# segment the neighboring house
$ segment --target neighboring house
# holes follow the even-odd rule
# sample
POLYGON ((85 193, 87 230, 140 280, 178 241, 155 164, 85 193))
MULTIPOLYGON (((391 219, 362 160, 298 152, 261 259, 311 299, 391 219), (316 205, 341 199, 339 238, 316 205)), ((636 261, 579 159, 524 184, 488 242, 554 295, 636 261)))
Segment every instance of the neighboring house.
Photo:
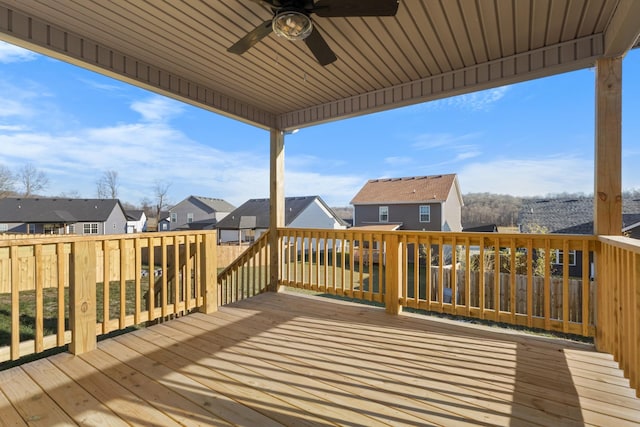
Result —
POLYGON ((169 231, 170 227, 170 220, 168 211, 159 211, 158 218, 152 217, 148 218, 147 227, 148 231, 169 231))
MULTIPOLYGON (((525 199, 518 218, 518 222, 521 232, 528 233, 548 233, 593 235, 594 200, 590 197, 574 198, 525 199)), ((623 200, 623 233, 632 237, 640 237, 640 199, 623 200)), ((557 250, 552 253, 551 261, 555 268, 562 268, 565 259, 568 258, 570 275, 574 277, 582 276, 582 251, 570 251, 566 258, 562 250, 557 250)), ((590 275, 593 276, 593 265, 590 269, 590 275)), ((592 264, 592 256, 589 260, 592 264)))
POLYGON ((40 234, 121 234, 127 231, 127 217, 123 208, 118 199, 79 199, 57 198, 1 198, 0 203, 0 232, 40 234))
POLYGON ((354 207, 354 226, 358 227, 379 225, 384 226, 391 224, 396 225, 401 230, 444 231, 462 231, 461 216, 461 209, 463 205, 462 196, 456 174, 423 176, 369 180, 350 202, 354 207))
MULTIPOLYGON (((182 201, 169 209, 169 230, 188 229, 201 230, 214 229, 216 224, 236 208, 224 200, 216 198, 202 197, 192 195, 182 201)), ((160 228, 159 231, 166 231, 160 228)))
MULTIPOLYGON (((270 223, 270 199, 250 199, 232 212, 215 226, 219 231, 219 241, 223 243, 228 242, 244 242, 257 240, 261 234, 268 230, 270 223)), ((295 228, 345 229, 348 225, 318 196, 306 196, 302 197, 285 197, 285 226, 295 228)))
POLYGON ((127 224, 126 233, 132 233, 147 232, 147 218, 145 212, 142 210, 126 210, 125 213, 127 217, 127 224))

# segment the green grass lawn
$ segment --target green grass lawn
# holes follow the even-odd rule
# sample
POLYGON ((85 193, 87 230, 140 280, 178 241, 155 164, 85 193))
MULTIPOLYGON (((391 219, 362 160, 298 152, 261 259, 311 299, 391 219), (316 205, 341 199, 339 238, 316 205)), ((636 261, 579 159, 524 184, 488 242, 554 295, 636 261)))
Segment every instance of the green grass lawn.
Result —
MULTIPOLYGON (((20 292, 19 301, 20 325, 19 329, 20 341, 27 341, 35 338, 36 312, 36 301, 35 290, 20 292)), ((43 289, 43 322, 44 336, 56 334, 58 318, 58 290, 54 288, 43 289)), ((9 345, 11 340, 11 293, 0 294, 0 347, 9 345)), ((109 284, 109 318, 114 319, 120 317, 120 282, 114 281, 109 284)), ((136 297, 134 281, 127 281, 125 295, 126 300, 125 315, 134 314, 136 297)), ((96 312, 97 322, 102 322, 104 318, 104 292, 102 283, 98 283, 96 289, 96 312)), ((142 311, 146 309, 146 301, 144 297, 149 287, 148 277, 141 280, 140 302, 142 311)), ((69 315, 69 299, 68 288, 65 288, 64 295, 65 319, 65 328, 68 329, 69 315)))

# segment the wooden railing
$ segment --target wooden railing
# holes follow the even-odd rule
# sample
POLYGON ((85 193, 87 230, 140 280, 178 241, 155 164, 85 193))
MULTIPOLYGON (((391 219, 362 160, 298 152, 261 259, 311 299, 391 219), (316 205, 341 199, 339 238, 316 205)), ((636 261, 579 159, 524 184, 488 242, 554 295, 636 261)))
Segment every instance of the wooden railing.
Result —
POLYGON ((594 310, 595 282, 591 276, 593 255, 597 242, 593 236, 554 235, 411 232, 369 232, 354 230, 287 229, 279 229, 281 269, 279 284, 385 304, 388 312, 397 312, 406 307, 488 320, 502 323, 584 336, 594 336, 594 310), (579 273, 572 272, 571 263, 583 266, 579 273), (556 265, 559 256, 569 261, 556 265))
POLYGON ((596 343, 598 350, 611 353, 630 382, 630 386, 636 390, 636 395, 640 398, 640 241, 626 237, 610 236, 600 236, 601 247, 598 256, 598 265, 602 266, 597 279, 606 285, 598 290, 597 330, 596 343))
POLYGON ((68 344, 71 351, 79 353, 93 348, 98 335, 199 309, 206 312, 214 311, 217 306, 216 277, 216 232, 172 232, 101 236, 48 236, 43 238, 13 239, 0 239, 0 363, 68 344), (153 298, 154 289, 159 289, 159 298, 153 298))
POLYGON ((262 234, 259 238, 234 261, 218 274, 218 300, 220 305, 224 305, 250 297, 265 291, 268 286, 270 274, 270 250, 268 238, 269 233, 267 232, 262 234))

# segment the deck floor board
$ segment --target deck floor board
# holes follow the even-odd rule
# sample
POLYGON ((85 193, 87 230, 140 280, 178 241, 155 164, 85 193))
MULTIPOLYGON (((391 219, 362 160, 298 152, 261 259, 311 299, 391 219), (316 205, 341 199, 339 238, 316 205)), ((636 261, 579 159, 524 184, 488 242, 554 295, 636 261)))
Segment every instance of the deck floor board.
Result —
POLYGON ((408 313, 393 317, 377 307, 293 293, 267 293, 220 309, 209 316, 197 313, 101 341, 97 350, 78 356, 63 353, 0 372, 0 425, 88 424, 93 425, 190 425, 301 426, 502 425, 506 426, 533 425, 613 425, 617 427, 640 425, 640 402, 610 355, 595 352, 592 345, 408 313))

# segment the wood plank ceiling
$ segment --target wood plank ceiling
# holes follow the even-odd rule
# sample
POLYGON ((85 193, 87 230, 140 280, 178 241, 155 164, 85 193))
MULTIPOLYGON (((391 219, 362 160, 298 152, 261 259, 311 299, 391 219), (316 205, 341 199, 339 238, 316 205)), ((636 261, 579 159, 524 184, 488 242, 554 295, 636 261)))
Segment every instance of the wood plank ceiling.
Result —
POLYGON ((319 65, 302 42, 292 42, 270 35, 241 56, 228 53, 227 48, 260 23, 273 17, 271 11, 262 4, 248 0, 0 0, 0 39, 52 56, 261 127, 285 130, 478 90, 591 66, 598 57, 621 56, 637 42, 640 29, 640 0, 401 0, 396 17, 338 18, 314 17, 314 24, 338 57, 337 61, 325 67, 319 65))

